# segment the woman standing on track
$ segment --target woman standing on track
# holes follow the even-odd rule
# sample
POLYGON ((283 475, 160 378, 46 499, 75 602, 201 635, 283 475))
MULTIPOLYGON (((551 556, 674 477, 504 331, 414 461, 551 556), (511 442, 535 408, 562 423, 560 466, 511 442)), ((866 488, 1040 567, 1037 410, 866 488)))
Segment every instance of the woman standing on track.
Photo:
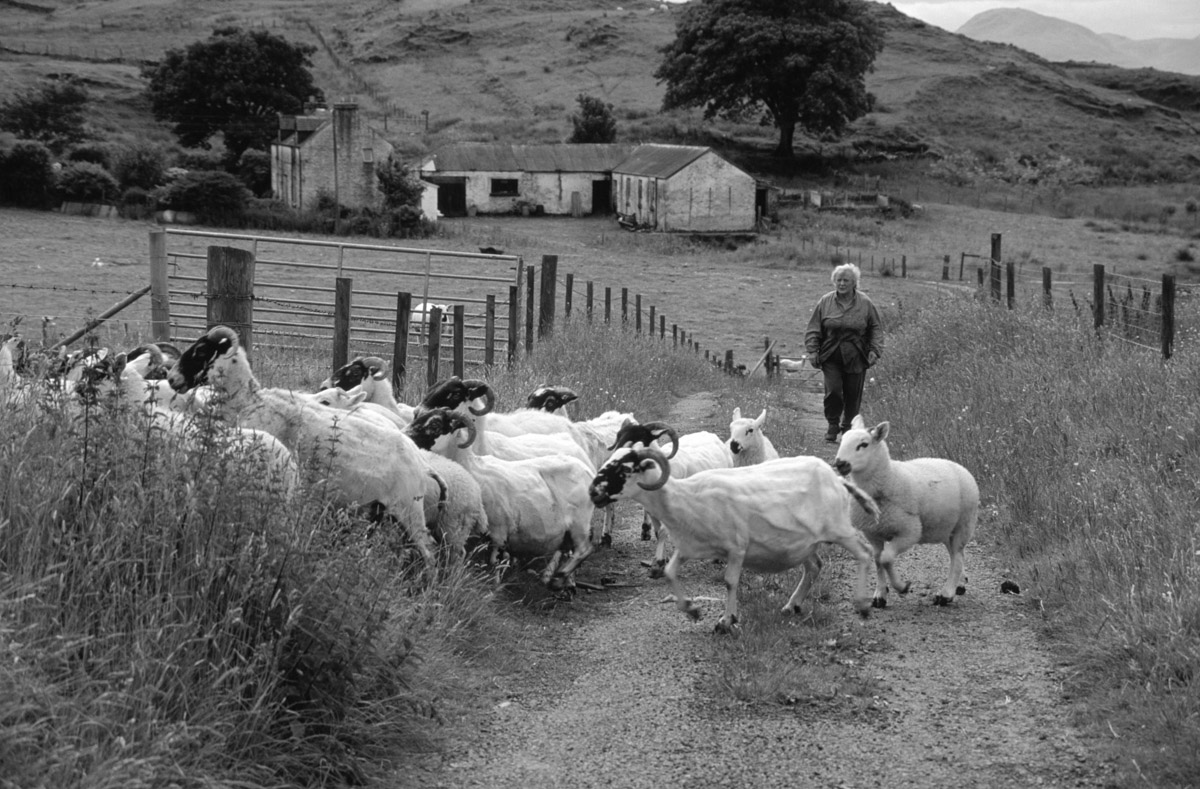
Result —
POLYGON ((836 288, 820 298, 809 321, 805 336, 805 346, 813 367, 821 370, 824 378, 824 411, 828 427, 825 437, 826 442, 836 443, 840 433, 848 429, 853 418, 859 414, 867 369, 875 364, 883 351, 882 327, 877 309, 866 295, 858 292, 861 271, 855 264, 847 263, 834 268, 830 279, 836 288))

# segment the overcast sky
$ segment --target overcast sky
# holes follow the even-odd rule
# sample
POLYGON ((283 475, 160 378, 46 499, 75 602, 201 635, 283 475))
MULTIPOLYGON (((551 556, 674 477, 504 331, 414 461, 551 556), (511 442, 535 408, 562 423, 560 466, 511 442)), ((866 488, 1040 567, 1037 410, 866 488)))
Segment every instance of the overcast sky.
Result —
POLYGON ((1159 38, 1194 38, 1200 35, 1200 0, 889 0, 895 8, 907 15, 954 32, 974 15, 995 8, 1019 8, 1082 25, 1097 33, 1113 33, 1136 39, 1159 38))

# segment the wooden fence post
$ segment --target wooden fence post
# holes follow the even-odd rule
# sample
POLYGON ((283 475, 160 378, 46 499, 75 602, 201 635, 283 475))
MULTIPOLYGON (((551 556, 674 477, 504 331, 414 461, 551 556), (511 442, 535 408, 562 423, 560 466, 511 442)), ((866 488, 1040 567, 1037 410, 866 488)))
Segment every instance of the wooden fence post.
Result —
POLYGON ((453 306, 452 370, 453 374, 461 378, 464 376, 465 366, 465 305, 457 304, 453 306))
POLYGON ((484 364, 489 369, 494 365, 495 357, 495 333, 496 311, 496 299, 494 294, 488 294, 486 298, 485 315, 484 364))
POLYGON ((1051 269, 1047 266, 1043 266, 1042 271, 1043 299, 1043 303, 1046 308, 1053 308, 1052 283, 1052 274, 1051 269))
POLYGON ((1014 292, 1015 288, 1015 265, 1011 262, 1005 263, 1006 273, 1006 290, 1007 306, 1010 310, 1014 308, 1015 296, 1014 292))
POLYGON ((586 285, 586 317, 588 322, 591 323, 593 319, 594 301, 594 283, 589 280, 586 285))
POLYGON ((351 278, 337 277, 335 283, 334 320, 332 360, 332 370, 336 370, 347 364, 349 352, 350 322, 353 282, 351 278))
POLYGON ((628 287, 621 287, 621 317, 623 325, 627 324, 629 317, 628 313, 629 301, 628 287))
POLYGON ((672 323, 672 336, 673 338, 672 347, 677 349, 680 343, 679 338, 679 330, 677 324, 672 323))
POLYGON ((253 345, 253 291, 255 264, 254 254, 247 250, 232 247, 210 246, 207 251, 207 323, 209 328, 219 324, 229 326, 238 334, 240 343, 247 353, 251 353, 253 345))
POLYGON ((525 338, 525 350, 527 354, 531 353, 533 348, 534 330, 535 279, 536 271, 534 267, 527 268, 527 281, 526 286, 527 296, 525 308, 525 321, 526 325, 525 338))
POLYGON ((961 282, 964 278, 964 270, 966 254, 964 251, 960 255, 960 263, 959 276, 958 278, 961 282))
POLYGON ((543 338, 552 333, 556 306, 555 292, 557 283, 557 256, 551 255, 542 256, 540 298, 538 318, 538 337, 543 338))
POLYGON ((440 378, 440 366, 442 311, 439 307, 433 307, 426 313, 427 329, 427 372, 426 376, 427 386, 433 386, 440 378))
POLYGON ((724 360, 724 371, 728 374, 732 374, 734 367, 734 354, 732 350, 726 350, 724 360))
POLYGON ((641 334, 642 330, 642 319, 641 296, 640 294, 635 294, 635 333, 641 334))
POLYGON ((1093 264, 1093 274, 1094 328, 1098 330, 1104 325, 1105 319, 1105 268, 1103 264, 1093 264))
POLYGON ((395 332, 393 344, 392 375, 393 388, 398 392, 402 390, 404 385, 406 376, 409 335, 412 309, 411 294, 407 292, 396 292, 396 311, 395 332))
POLYGON ((573 273, 567 273, 565 280, 564 318, 569 320, 572 312, 573 286, 573 273))
POLYGON ((948 282, 949 278, 950 256, 945 254, 943 262, 942 280, 948 282))
POLYGON ((901 277, 906 279, 907 275, 907 256, 902 254, 901 263, 901 277))
POLYGON ((611 323, 612 303, 612 292, 611 287, 606 286, 605 291, 604 316, 604 320, 606 324, 611 323))
POLYGON ((1162 280, 1161 314, 1162 318, 1161 335, 1162 353, 1164 360, 1169 359, 1173 352, 1173 345, 1175 329, 1174 315, 1175 311, 1175 274, 1164 274, 1162 280))
POLYGON ((999 263, 992 261, 989 264, 989 290, 992 300, 998 303, 1001 297, 1001 267, 999 263))
POLYGON ((507 363, 510 367, 515 362, 519 339, 519 288, 515 285, 509 285, 509 305, 507 363))
POLYGON ((168 271, 168 260, 166 250, 166 231, 161 228, 154 228, 149 232, 150 248, 150 258, 151 320, 152 336, 155 342, 166 342, 170 340, 170 317, 168 271))
POLYGON ((665 316, 661 314, 659 316, 659 335, 660 339, 665 339, 665 316))
POLYGON ((654 305, 650 305, 648 315, 649 334, 652 339, 655 333, 656 313, 656 308, 654 305))

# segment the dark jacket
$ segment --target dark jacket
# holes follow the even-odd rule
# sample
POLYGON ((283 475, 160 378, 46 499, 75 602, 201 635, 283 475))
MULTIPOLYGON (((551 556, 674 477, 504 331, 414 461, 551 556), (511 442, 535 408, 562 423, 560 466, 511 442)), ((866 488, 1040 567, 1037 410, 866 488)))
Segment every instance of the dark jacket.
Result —
POLYGON ((835 290, 825 294, 818 302, 809 321, 805 336, 805 348, 810 357, 817 359, 819 367, 831 362, 839 365, 847 372, 863 372, 872 365, 872 353, 876 359, 883 354, 882 327, 877 309, 867 296, 855 290, 853 299, 847 309, 838 304, 835 290))

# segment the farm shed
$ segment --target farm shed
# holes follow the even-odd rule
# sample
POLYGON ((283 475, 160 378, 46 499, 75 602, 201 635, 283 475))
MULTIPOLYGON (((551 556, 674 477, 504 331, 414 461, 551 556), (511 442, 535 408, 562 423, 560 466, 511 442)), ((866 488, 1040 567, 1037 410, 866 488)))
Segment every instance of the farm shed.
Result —
POLYGON ((536 144, 456 143, 439 149, 418 164, 419 177, 438 186, 438 208, 444 215, 497 214, 522 212, 577 216, 595 213, 608 213, 612 210, 611 175, 614 166, 628 156, 635 146, 618 144, 536 144))
POLYGON ((340 205, 352 208, 378 207, 383 199, 377 182, 376 166, 387 159, 394 147, 379 132, 367 126, 355 103, 338 103, 331 110, 303 116, 279 116, 279 140, 271 145, 271 175, 274 197, 296 209, 314 209, 322 192, 334 197, 340 205))
POLYGON ((705 232, 753 231, 756 226, 759 189, 755 178, 724 159, 709 147, 654 144, 644 144, 636 148, 630 156, 613 168, 616 210, 632 224, 641 228, 663 231, 705 232))

